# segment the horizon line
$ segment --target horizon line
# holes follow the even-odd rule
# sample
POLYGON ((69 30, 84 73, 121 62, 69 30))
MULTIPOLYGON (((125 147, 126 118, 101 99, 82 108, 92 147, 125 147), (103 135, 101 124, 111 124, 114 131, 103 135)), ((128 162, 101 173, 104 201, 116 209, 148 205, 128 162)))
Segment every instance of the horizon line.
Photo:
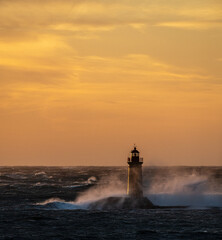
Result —
MULTIPOLYGON (((95 165, 0 165, 0 168, 5 167, 127 167, 128 165, 95 165)), ((222 167, 222 165, 145 165, 142 167, 222 167)))

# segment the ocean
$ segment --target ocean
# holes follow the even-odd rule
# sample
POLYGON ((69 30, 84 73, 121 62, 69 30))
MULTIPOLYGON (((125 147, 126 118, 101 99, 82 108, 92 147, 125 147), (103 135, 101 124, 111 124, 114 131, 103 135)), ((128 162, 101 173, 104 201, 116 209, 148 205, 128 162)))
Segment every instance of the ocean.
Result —
POLYGON ((127 167, 0 167, 0 239, 102 239, 205 239, 222 239, 222 167, 143 167, 143 178, 144 196, 148 197, 157 206, 184 206, 187 208, 139 209, 114 209, 110 210, 94 209, 89 209, 90 204, 100 199, 112 196, 125 196, 127 181, 127 167))

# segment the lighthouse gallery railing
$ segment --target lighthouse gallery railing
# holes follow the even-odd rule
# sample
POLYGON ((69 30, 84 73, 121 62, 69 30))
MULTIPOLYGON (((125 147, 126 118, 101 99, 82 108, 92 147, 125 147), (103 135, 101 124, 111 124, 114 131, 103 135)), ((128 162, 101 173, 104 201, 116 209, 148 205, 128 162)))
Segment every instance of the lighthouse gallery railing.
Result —
MULTIPOLYGON (((129 157, 128 156, 127 162, 132 162, 132 159, 129 157)), ((137 161, 143 163, 143 158, 139 158, 139 161, 137 161)))

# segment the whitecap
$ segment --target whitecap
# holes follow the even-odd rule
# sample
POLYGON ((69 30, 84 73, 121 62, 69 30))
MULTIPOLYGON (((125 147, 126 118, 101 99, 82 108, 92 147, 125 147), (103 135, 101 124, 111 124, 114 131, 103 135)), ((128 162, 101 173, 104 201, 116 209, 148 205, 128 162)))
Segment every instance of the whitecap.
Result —
POLYGON ((39 172, 36 172, 34 175, 36 176, 40 176, 45 175, 47 174, 43 171, 39 172))
POLYGON ((45 208, 46 209, 64 210, 75 210, 79 209, 86 210, 88 207, 89 203, 85 202, 86 203, 78 203, 70 201, 71 202, 67 202, 59 198, 51 198, 43 202, 35 204, 38 205, 39 205, 45 208))
POLYGON ((92 177, 88 178, 87 182, 91 184, 96 182, 97 180, 98 179, 94 176, 90 176, 92 177))
POLYGON ((78 188, 89 185, 87 184, 84 184, 80 185, 75 185, 63 186, 65 188, 78 188))

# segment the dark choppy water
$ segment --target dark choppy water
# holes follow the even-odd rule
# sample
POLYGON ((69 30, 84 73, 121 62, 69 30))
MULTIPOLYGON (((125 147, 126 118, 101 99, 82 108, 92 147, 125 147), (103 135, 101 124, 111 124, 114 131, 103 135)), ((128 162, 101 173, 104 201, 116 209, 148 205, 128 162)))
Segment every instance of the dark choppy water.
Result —
POLYGON ((143 168, 144 193, 155 204, 169 206, 190 206, 186 209, 121 210, 105 211, 87 209, 88 204, 99 199, 110 196, 120 196, 125 194, 127 175, 127 169, 123 167, 75 167, 71 168, 53 167, 0 167, 0 239, 206 239, 222 239, 222 167, 173 167, 143 168))

